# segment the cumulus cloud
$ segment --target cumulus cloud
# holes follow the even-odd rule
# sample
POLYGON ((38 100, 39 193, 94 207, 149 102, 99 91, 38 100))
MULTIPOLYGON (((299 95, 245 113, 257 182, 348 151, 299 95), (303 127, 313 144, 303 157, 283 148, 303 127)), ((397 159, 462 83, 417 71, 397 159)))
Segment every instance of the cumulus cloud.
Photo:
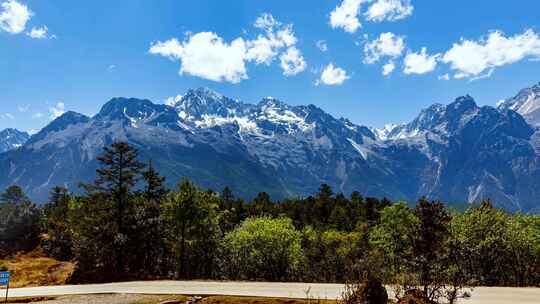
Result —
POLYGON ((26 34, 30 37, 34 39, 41 39, 52 38, 55 36, 49 36, 48 33, 48 28, 47 26, 43 26, 41 27, 32 27, 32 29, 26 34))
POLYGON ((383 68, 382 74, 385 76, 389 76, 395 69, 395 63, 392 61, 390 61, 384 65, 383 68))
POLYGON ((0 29, 7 32, 11 34, 18 34, 24 31, 27 23, 32 16, 33 16, 33 12, 25 5, 18 2, 14 0, 10 0, 3 2, 0 6, 0 29))
POLYGON ((280 56, 280 63, 282 69, 285 76, 292 76, 298 74, 306 69, 307 65, 303 57, 300 52, 297 48, 293 46, 288 48, 287 51, 280 56))
POLYGON ((318 49, 322 52, 326 52, 328 51, 328 47, 326 41, 324 40, 320 40, 316 42, 316 45, 318 49))
POLYGON ((184 73, 219 82, 226 81, 233 83, 239 83, 242 79, 247 79, 247 75, 245 66, 246 48, 246 43, 242 38, 238 38, 229 43, 226 42, 216 34, 211 32, 202 32, 193 35, 181 43, 176 38, 163 42, 158 42, 152 45, 150 49, 150 54, 157 54, 168 57, 172 59, 181 59, 181 64, 180 75, 184 73))
POLYGON ((396 21, 407 17, 412 15, 414 7, 412 5, 410 0, 378 0, 370 6, 365 14, 367 20, 376 22, 387 21, 396 21))
POLYGON ((267 13, 262 13, 256 20, 254 24, 254 27, 261 29, 270 29, 277 26, 281 25, 281 23, 276 20, 271 14, 267 13))
POLYGON ((405 48, 404 37, 396 35, 390 32, 380 34, 378 39, 372 41, 365 44, 364 49, 364 63, 368 64, 372 64, 378 62, 381 58, 385 57, 396 58, 402 55, 404 48, 405 48))
POLYGON ((456 71, 454 78, 474 78, 478 79, 479 76, 490 76, 494 68, 520 61, 526 58, 536 59, 540 59, 540 38, 534 30, 530 29, 523 33, 508 37, 501 31, 496 31, 489 33, 489 35, 476 41, 463 39, 458 43, 453 44, 453 47, 444 54, 442 61, 450 65, 450 68, 456 71))
POLYGON ((363 14, 366 20, 373 22, 392 21, 400 20, 412 15, 414 8, 411 3, 411 0, 343 0, 330 14, 330 26, 333 28, 340 28, 349 33, 354 33, 361 27, 360 16, 362 6, 366 3, 371 3, 366 12, 363 14))
POLYGON ((359 27, 360 29, 361 25, 358 17, 361 5, 370 0, 343 0, 342 3, 333 10, 330 15, 330 24, 332 28, 341 28, 347 32, 352 33, 356 32, 359 27))
POLYGON ((194 34, 188 33, 185 41, 179 41, 176 37, 163 42, 159 41, 152 44, 149 51, 152 54, 164 56, 172 60, 177 60, 181 62, 180 74, 187 74, 219 82, 225 81, 233 83, 238 83, 248 78, 246 64, 250 62, 257 64, 269 65, 279 56, 284 75, 288 76, 297 74, 305 69, 306 63, 299 50, 295 47, 297 40, 291 24, 284 25, 269 14, 263 14, 255 20, 253 27, 263 31, 251 40, 243 37, 239 37, 228 43, 214 32, 202 32, 194 34))
POLYGON ((424 74, 433 71, 436 67, 439 59, 441 55, 439 54, 431 55, 427 54, 427 48, 422 48, 420 53, 413 52, 409 52, 406 56, 404 60, 404 66, 405 64, 404 73, 407 74, 424 74))
POLYGON ((50 119, 55 119, 65 113, 65 105, 63 102, 59 102, 54 105, 50 107, 49 108, 50 119))
POLYGON ((264 30, 264 34, 259 34, 256 39, 247 41, 247 50, 246 59, 250 61, 254 61, 258 64, 264 64, 269 65, 284 48, 293 46, 297 43, 297 39, 293 31, 292 25, 284 25, 274 19, 272 15, 268 14, 262 14, 255 22, 254 27, 264 30))
POLYGON ((345 70, 330 63, 324 69, 321 74, 320 79, 316 83, 316 85, 322 84, 327 85, 333 86, 340 85, 350 78, 345 70))

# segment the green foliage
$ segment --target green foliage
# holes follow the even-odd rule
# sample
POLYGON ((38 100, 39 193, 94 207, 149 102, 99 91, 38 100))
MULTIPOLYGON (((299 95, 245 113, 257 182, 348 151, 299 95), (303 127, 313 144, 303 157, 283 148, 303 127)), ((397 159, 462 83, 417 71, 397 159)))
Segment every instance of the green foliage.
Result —
POLYGON ((219 207, 217 194, 210 192, 203 192, 197 189, 197 187, 187 180, 183 180, 179 186, 179 192, 171 192, 163 202, 162 207, 163 216, 168 232, 166 238, 176 256, 177 263, 176 272, 176 276, 182 278, 198 277, 201 276, 210 277, 214 275, 218 243, 221 235, 219 224, 218 206, 219 207))
POLYGON ((95 182, 84 186, 86 193, 77 197, 61 186, 53 189, 48 203, 41 209, 32 204, 20 187, 12 186, 0 195, 0 256, 33 249, 40 241, 46 253, 59 259, 76 261, 78 269, 75 277, 80 280, 95 281, 128 278, 239 279, 283 281, 326 282, 354 282, 357 288, 351 299, 365 299, 367 290, 382 290, 371 283, 376 282, 395 285, 398 298, 419 303, 455 302, 467 287, 478 285, 531 286, 540 285, 540 216, 508 213, 492 207, 488 201, 460 212, 450 211, 441 203, 420 199, 413 209, 403 202, 393 203, 387 199, 365 198, 355 191, 349 198, 323 184, 315 195, 304 198, 289 198, 277 203, 264 191, 248 202, 235 197, 228 187, 221 194, 199 188, 188 180, 182 180, 176 190, 165 190, 164 180, 150 163, 146 169, 138 159, 137 151, 127 144, 118 142, 106 148, 98 160, 100 164, 95 182))
POLYGON ((538 270, 540 251, 540 216, 526 215, 517 214, 512 216, 502 210, 494 208, 489 204, 482 204, 482 206, 468 209, 462 214, 457 214, 450 225, 453 234, 458 242, 457 246, 466 250, 467 264, 465 265, 468 272, 472 274, 477 281, 489 286, 502 285, 527 286, 533 284, 538 284, 539 275, 538 270))
POLYGON ((301 244, 301 233, 293 225, 291 220, 287 218, 281 218, 273 219, 264 217, 262 218, 250 218, 244 221, 241 226, 225 235, 222 244, 226 262, 225 269, 228 276, 235 279, 261 279, 275 281, 283 281, 290 280, 298 276, 298 272, 304 259, 304 253, 301 244))
POLYGON ((69 205, 72 198, 67 189, 62 187, 54 187, 51 191, 50 200, 44 207, 44 231, 46 232, 46 236, 42 242, 42 247, 46 253, 59 260, 66 261, 72 259, 72 250, 73 242, 72 242, 70 230, 73 225, 69 220, 69 205))
POLYGON ((31 202, 20 187, 16 186, 9 186, 0 196, 0 257, 21 251, 27 251, 32 249, 39 243, 39 239, 41 220, 41 211, 36 205, 31 202))
POLYGON ((386 268, 382 269, 383 273, 383 277, 389 280, 406 271, 407 259, 411 254, 413 246, 413 240, 414 234, 418 229, 420 222, 418 218, 412 210, 404 203, 398 203, 387 207, 381 212, 380 223, 373 228, 370 233, 369 239, 372 250, 380 252, 385 261, 386 268))
POLYGON ((366 247, 364 240, 364 234, 360 232, 350 232, 334 230, 321 231, 319 232, 314 230, 310 227, 306 227, 303 231, 302 245, 304 249, 306 260, 304 267, 304 276, 308 281, 335 282, 353 281, 359 277, 358 271, 356 263, 362 258, 366 247))

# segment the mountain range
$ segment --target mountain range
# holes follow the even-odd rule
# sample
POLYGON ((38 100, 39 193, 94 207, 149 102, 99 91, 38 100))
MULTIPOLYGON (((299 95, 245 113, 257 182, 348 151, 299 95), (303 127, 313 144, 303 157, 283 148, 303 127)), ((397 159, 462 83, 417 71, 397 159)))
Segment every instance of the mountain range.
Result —
MULTIPOLYGON (((228 185, 239 196, 249 198, 264 190, 275 198, 310 195, 315 192, 321 183, 327 183, 337 191, 349 194, 356 190, 366 196, 384 197, 411 202, 422 196, 455 204, 477 202, 488 197, 497 205, 512 211, 540 212, 540 87, 539 83, 500 103, 498 107, 478 106, 471 96, 462 96, 447 105, 435 104, 423 110, 412 122, 378 129, 355 124, 344 118, 335 118, 314 105, 292 106, 270 96, 253 105, 226 97, 207 88, 190 90, 172 105, 155 104, 148 100, 129 98, 113 98, 102 107, 99 113, 91 117, 68 111, 22 143, 11 144, 9 151, 0 154, 0 189, 17 183, 35 200, 44 201, 51 187, 61 184, 75 191, 78 183, 93 180, 97 164, 96 159, 104 146, 116 140, 128 141, 138 149, 142 160, 151 161, 166 178, 171 188, 183 177, 188 177, 201 186, 219 190, 228 185)), ((0 148, 5 145, 0 138, 0 148)))

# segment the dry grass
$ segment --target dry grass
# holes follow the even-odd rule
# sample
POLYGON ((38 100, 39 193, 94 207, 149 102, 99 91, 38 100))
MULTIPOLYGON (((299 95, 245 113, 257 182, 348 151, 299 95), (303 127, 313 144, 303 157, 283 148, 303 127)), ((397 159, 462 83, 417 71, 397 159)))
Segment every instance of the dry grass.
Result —
MULTIPOLYGON (((52 300, 55 298, 53 297, 20 297, 18 298, 9 298, 7 302, 8 303, 39 303, 45 301, 52 300)), ((2 298, 1 304, 2 303, 4 303, 2 298)))
POLYGON ((53 285, 61 285, 65 284, 74 271, 74 264, 67 262, 61 262, 51 258, 45 257, 39 248, 29 253, 23 254, 18 254, 11 258, 0 260, 0 265, 7 268, 12 274, 10 282, 10 287, 16 288, 19 287, 42 286, 53 285))

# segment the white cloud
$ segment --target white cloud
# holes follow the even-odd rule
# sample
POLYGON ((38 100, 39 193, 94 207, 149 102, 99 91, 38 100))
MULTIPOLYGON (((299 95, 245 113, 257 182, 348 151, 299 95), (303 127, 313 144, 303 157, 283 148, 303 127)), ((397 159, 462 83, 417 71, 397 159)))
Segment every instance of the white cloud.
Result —
POLYGON ((346 80, 350 78, 347 74, 345 70, 336 66, 336 67, 331 63, 326 66, 326 67, 322 72, 319 81, 316 82, 316 84, 323 83, 321 84, 336 86, 334 85, 339 85, 343 84, 346 80))
POLYGON ((48 33, 48 28, 47 26, 43 26, 41 27, 32 27, 32 29, 26 34, 30 37, 34 39, 40 39, 51 38, 54 36, 49 36, 48 33))
POLYGON ((316 42, 316 45, 318 49, 322 52, 327 52, 328 50, 328 46, 325 40, 320 40, 316 42))
POLYGON ((31 106, 27 105, 25 106, 19 106, 17 107, 18 111, 22 113, 26 112, 29 108, 31 106))
POLYGON ((383 66, 383 70, 382 74, 385 76, 389 76, 395 69, 395 63, 392 61, 390 61, 383 66))
POLYGON ((496 69, 492 68, 490 70, 483 74, 477 75, 479 76, 471 77, 469 80, 470 82, 478 80, 485 79, 491 77, 494 72, 494 70, 496 69))
POLYGON ((4 114, 0 114, 0 118, 5 119, 7 119, 14 120, 15 116, 10 113, 2 113, 4 114))
POLYGON ((37 119, 44 117, 42 116, 44 115, 40 112, 37 112, 33 114, 32 117, 32 118, 37 119))
POLYGON ((396 35, 390 32, 386 32, 381 34, 377 39, 372 41, 365 44, 364 49, 364 63, 368 64, 372 64, 378 62, 382 57, 386 57, 396 58, 402 55, 404 48, 405 48, 404 37, 396 35))
POLYGON ((18 2, 14 0, 9 0, 1 3, 0 16, 0 29, 7 32, 11 34, 18 34, 24 31, 26 27, 26 24, 33 14, 27 6, 18 2))
POLYGON ((359 13, 360 9, 362 3, 369 1, 370 0, 343 0, 342 3, 333 10, 330 15, 330 24, 332 28, 341 28, 347 32, 352 33, 356 32, 361 26, 360 22, 358 18, 359 13))
POLYGON ((173 96, 167 97, 164 101, 164 103, 169 106, 173 107, 182 99, 183 95, 175 95, 177 96, 173 96))
POLYGON ((370 6, 365 14, 367 20, 376 22, 387 21, 394 21, 398 20, 403 19, 411 15, 414 9, 412 5, 410 0, 378 0, 370 6))
POLYGON ((63 102, 59 102, 54 105, 50 107, 49 108, 50 119, 55 119, 65 113, 65 105, 63 102))
POLYGON ((297 48, 293 46, 288 48, 287 51, 280 56, 281 67, 285 76, 292 76, 304 71, 307 65, 303 57, 300 52, 297 48))
POLYGON ((233 83, 239 83, 242 79, 247 79, 247 75, 245 66, 246 48, 245 42, 242 38, 238 38, 229 43, 226 42, 216 34, 211 32, 202 32, 190 36, 183 43, 174 38, 164 42, 158 42, 153 44, 150 49, 150 54, 157 54, 168 57, 172 59, 181 59, 181 64, 180 75, 184 73, 219 82, 226 81, 233 83))
POLYGON ((456 70, 455 78, 476 78, 487 70, 497 67, 517 62, 528 57, 540 59, 540 38, 536 32, 530 29, 521 34, 517 34, 511 37, 506 37, 503 32, 499 31, 491 32, 486 38, 482 38, 477 41, 463 39, 458 43, 453 44, 453 47, 444 54, 442 61, 450 65, 451 69, 456 70))
POLYGON ((420 53, 410 52, 405 56, 404 62, 405 66, 404 71, 405 74, 424 74, 432 71, 436 68, 438 59, 442 55, 438 54, 432 55, 427 54, 427 48, 422 48, 420 53))
POLYGON ((115 70, 116 70, 116 65, 112 64, 107 67, 107 71, 112 72, 115 70))
POLYGON ((283 26, 280 22, 276 21, 270 14, 264 14, 258 18, 254 25, 256 28, 265 29, 265 34, 259 34, 256 39, 247 41, 247 49, 246 59, 250 61, 254 61, 258 64, 263 64, 270 65, 274 59, 284 48, 293 46, 297 43, 297 39, 293 31, 292 25, 287 25, 283 26))
POLYGON ((261 29, 268 30, 280 25, 282 24, 276 20, 275 19, 271 14, 267 13, 263 13, 262 15, 257 18, 254 24, 254 27, 261 29))
POLYGON ((450 79, 450 75, 448 73, 438 76, 439 81, 440 80, 443 80, 448 81, 450 79))
POLYGON ((258 65, 262 64, 269 65, 279 56, 282 68, 286 76, 294 75, 304 70, 306 66, 305 61, 300 52, 295 46, 297 42, 292 25, 284 25, 276 20, 269 14, 262 14, 255 22, 253 26, 264 31, 252 40, 241 37, 235 39, 229 43, 225 41, 215 33, 209 32, 202 32, 194 34, 188 33, 184 41, 173 38, 163 42, 156 42, 151 45, 149 53, 163 56, 173 60, 177 60, 181 62, 180 74, 187 74, 219 82, 224 81, 236 83, 248 78, 246 64, 252 62, 258 65))
POLYGON ((157 42, 152 45, 149 51, 152 54, 163 55, 161 56, 167 57, 172 60, 181 59, 183 52, 183 48, 182 44, 175 37, 164 42, 157 42))

